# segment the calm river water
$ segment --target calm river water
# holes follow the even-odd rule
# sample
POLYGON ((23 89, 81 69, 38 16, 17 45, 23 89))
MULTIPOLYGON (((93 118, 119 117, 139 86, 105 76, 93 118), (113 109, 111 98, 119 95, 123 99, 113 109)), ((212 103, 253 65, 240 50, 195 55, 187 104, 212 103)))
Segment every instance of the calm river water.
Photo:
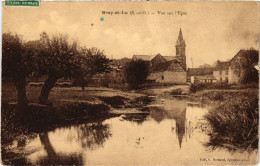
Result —
MULTIPOLYGON (((170 98, 168 99, 158 98, 148 106, 150 111, 150 114, 135 114, 123 115, 111 118, 101 121, 63 128, 58 128, 53 131, 39 134, 37 137, 27 141, 27 145, 18 150, 25 154, 25 158, 28 163, 35 164, 70 164, 99 165, 136 164, 150 165, 203 164, 242 164, 255 163, 256 157, 256 153, 250 154, 237 152, 233 153, 226 150, 220 149, 213 150, 203 145, 209 141, 207 133, 209 129, 205 119, 203 117, 208 109, 187 103, 187 99, 182 99, 170 98)), ((17 148, 17 142, 12 145, 13 149, 17 148)))

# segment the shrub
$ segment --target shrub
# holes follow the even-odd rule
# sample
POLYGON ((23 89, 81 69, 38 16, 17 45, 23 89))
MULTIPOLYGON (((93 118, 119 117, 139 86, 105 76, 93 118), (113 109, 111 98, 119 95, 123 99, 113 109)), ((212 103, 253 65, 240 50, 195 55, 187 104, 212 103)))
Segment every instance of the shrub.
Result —
POLYGON ((198 91, 203 90, 205 88, 206 84, 201 83, 199 84, 192 84, 190 87, 190 92, 194 93, 198 91))
POLYGON ((226 83, 218 83, 216 84, 208 84, 206 87, 206 89, 230 89, 230 85, 226 83))
POLYGON ((259 116, 258 101, 258 97, 257 92, 253 93, 248 93, 246 94, 244 93, 232 98, 227 99, 226 101, 222 102, 217 106, 210 110, 208 114, 205 116, 208 121, 212 127, 212 132, 210 135, 210 141, 208 145, 215 147, 217 146, 222 147, 227 147, 233 150, 241 148, 249 150, 258 149, 258 124, 259 116))
POLYGON ((253 88, 257 88, 258 89, 259 88, 259 84, 257 83, 252 83, 248 84, 244 84, 238 85, 233 88, 238 89, 242 89, 253 88))
POLYGON ((194 93, 198 91, 200 91, 204 89, 231 89, 231 86, 229 84, 225 83, 218 83, 214 84, 210 83, 198 83, 196 84, 192 84, 190 87, 190 92, 194 93))
POLYGON ((220 92, 209 93, 208 96, 208 98, 212 100, 223 101, 224 99, 224 98, 223 94, 224 96, 223 92, 220 91, 220 92))

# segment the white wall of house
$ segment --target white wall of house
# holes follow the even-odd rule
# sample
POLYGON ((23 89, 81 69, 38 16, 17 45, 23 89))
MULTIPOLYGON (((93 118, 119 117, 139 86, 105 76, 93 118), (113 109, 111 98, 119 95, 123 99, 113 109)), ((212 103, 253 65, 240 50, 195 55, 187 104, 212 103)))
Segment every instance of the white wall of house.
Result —
POLYGON ((182 72, 166 71, 162 72, 158 72, 152 73, 153 75, 153 77, 157 77, 156 82, 161 83, 172 83, 181 84, 186 83, 187 76, 187 72, 186 71, 182 72))
POLYGON ((228 81, 229 79, 229 70, 215 70, 213 71, 213 75, 217 80, 217 82, 230 82, 228 81))

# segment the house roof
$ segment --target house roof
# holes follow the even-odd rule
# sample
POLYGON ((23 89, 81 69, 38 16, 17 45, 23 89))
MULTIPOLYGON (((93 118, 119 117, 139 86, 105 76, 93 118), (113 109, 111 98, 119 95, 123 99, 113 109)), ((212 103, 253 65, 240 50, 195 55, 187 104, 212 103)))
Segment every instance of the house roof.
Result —
POLYGON ((151 62, 153 60, 159 60, 157 59, 168 61, 164 58, 165 57, 160 54, 156 54, 158 55, 151 56, 150 60, 151 58, 151 62))
POLYGON ((162 56, 168 61, 170 61, 176 59, 176 57, 174 56, 162 56))
MULTIPOLYGON (((158 55, 162 55, 161 54, 158 54, 154 55, 133 55, 133 59, 135 56, 136 59, 140 59, 144 61, 150 61, 155 57, 158 55)), ((167 61, 171 61, 175 59, 177 58, 174 56, 161 56, 164 57, 167 61)))
POLYGON ((187 72, 188 77, 189 76, 193 76, 206 75, 213 75, 213 68, 189 68, 187 72))
POLYGON ((174 60, 163 62, 159 63, 153 67, 153 71, 159 72, 162 71, 166 71, 172 63, 178 63, 180 67, 184 70, 186 69, 183 69, 183 68, 178 61, 179 60, 174 59, 174 60))
POLYGON ((150 61, 152 56, 148 55, 133 55, 133 59, 135 56, 135 58, 140 59, 144 61, 150 61))
POLYGON ((249 58, 249 56, 252 61, 253 66, 254 65, 258 64, 259 58, 259 52, 256 50, 241 50, 228 62, 231 63, 235 59, 240 56, 241 57, 249 58))
POLYGON ((214 70, 228 70, 229 66, 229 62, 221 62, 219 60, 214 68, 214 70))

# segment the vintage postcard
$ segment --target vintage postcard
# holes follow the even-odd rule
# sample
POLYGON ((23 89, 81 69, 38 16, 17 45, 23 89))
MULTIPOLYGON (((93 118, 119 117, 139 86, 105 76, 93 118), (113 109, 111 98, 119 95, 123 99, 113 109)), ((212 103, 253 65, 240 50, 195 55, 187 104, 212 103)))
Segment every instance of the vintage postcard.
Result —
POLYGON ((1 165, 8 165, 254 165, 258 164, 259 120, 259 3, 247 1, 242 2, 226 1, 151 1, 132 2, 50 1, 27 1, 8 0, 2 2, 2 39, 1 108, 1 165))

